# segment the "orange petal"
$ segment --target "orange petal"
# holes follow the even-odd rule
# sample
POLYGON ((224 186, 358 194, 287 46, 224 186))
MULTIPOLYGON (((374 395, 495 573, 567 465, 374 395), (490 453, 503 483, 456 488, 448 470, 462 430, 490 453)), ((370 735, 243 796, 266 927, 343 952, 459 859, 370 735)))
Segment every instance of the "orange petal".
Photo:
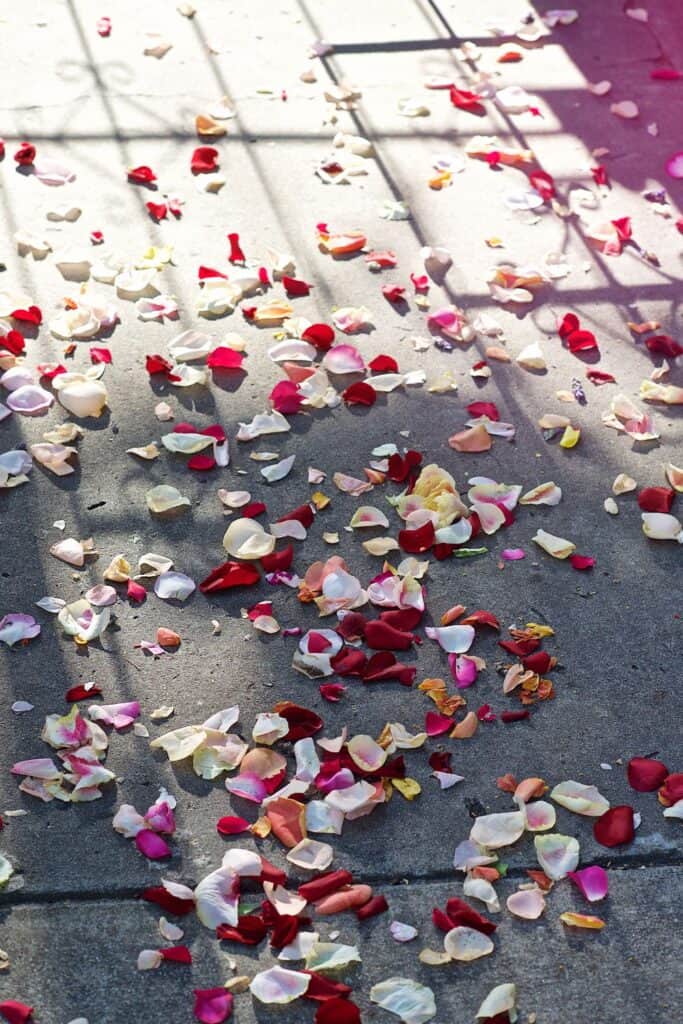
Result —
POLYGON ((305 814, 305 806, 298 801, 285 797, 280 797, 269 804, 266 811, 266 816, 271 823, 273 832, 286 847, 293 848, 306 837, 305 814))
POLYGON ((451 738, 462 739, 471 738, 477 730, 479 722, 476 713, 471 710, 459 724, 449 734, 451 738))
POLYGON ((165 627, 159 627, 157 631, 157 643, 162 646, 167 647, 175 647, 180 645, 181 641, 181 637, 174 631, 165 627))
POLYGON ((477 453, 490 450, 492 446, 492 439, 483 423, 459 432, 451 436, 448 441, 449 446, 459 452, 477 453))

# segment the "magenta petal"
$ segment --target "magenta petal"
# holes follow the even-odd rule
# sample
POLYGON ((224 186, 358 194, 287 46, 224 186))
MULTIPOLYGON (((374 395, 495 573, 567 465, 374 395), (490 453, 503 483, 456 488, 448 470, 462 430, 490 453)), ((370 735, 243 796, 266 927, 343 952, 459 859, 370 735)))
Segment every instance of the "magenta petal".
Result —
POLYGON ((458 656, 451 654, 449 657, 449 663, 454 680, 458 689, 469 688, 476 680, 478 672, 476 664, 474 660, 464 655, 458 656))
POLYGON ((576 885, 587 900, 591 902, 595 902, 604 899, 608 893, 608 873, 601 867, 596 865, 584 868, 575 872, 569 872, 568 876, 576 885))
POLYGON ((160 859, 172 855, 172 850, 164 840, 158 835, 148 829, 143 829, 135 836, 135 843, 138 850, 145 856, 150 859, 160 859))
POLYGON ((521 560, 526 557, 524 550, 520 548, 515 548, 511 549, 505 549, 501 552, 501 556, 504 560, 509 561, 521 560))
POLYGON ((679 179, 683 179, 683 151, 679 151, 671 156, 666 165, 666 171, 672 178, 679 179))
POLYGON ((203 1024, 223 1024, 231 1014, 233 1006, 233 995, 223 987, 205 990, 194 990, 195 1001, 194 1006, 194 1017, 203 1024))

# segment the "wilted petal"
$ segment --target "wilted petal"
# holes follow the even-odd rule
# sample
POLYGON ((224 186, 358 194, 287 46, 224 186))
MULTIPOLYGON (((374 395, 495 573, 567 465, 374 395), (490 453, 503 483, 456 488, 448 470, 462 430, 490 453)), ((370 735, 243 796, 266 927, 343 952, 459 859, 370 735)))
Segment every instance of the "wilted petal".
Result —
POLYGON ((201 880, 194 891, 197 915, 200 921, 207 927, 213 929, 224 923, 235 927, 238 921, 239 884, 237 874, 229 868, 221 867, 201 880))
POLYGON ((676 540, 683 544, 683 525, 679 519, 673 515, 664 513, 644 512, 641 515, 643 532, 651 539, 660 540, 676 540))
POLYGON ((251 560, 261 558, 272 553, 275 547, 276 540, 274 536, 268 534, 260 523, 253 519, 245 518, 240 518, 233 521, 228 528, 223 538, 223 547, 231 556, 247 560, 251 560))
POLYGON ((545 551, 549 554, 558 559, 567 559, 576 549, 575 544, 562 538, 549 533, 544 530, 538 529, 532 540, 545 551))

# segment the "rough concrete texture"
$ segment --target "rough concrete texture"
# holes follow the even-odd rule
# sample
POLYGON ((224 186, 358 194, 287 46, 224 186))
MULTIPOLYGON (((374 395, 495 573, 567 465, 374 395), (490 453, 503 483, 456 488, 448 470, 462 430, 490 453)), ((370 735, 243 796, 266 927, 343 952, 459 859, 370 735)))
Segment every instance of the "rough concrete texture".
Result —
MULTIPOLYGON (((658 319, 662 332, 681 338, 681 235, 675 231, 683 190, 662 168, 680 144, 682 85, 652 81, 649 72, 683 52, 682 20, 665 0, 649 1, 646 26, 625 15, 622 2, 576 2, 581 18, 525 51, 517 64, 496 64, 495 25, 511 31, 531 8, 518 0, 490 0, 485 4, 335 0, 232 3, 198 0, 194 18, 181 17, 174 4, 118 2, 106 13, 85 2, 28 2, 5 14, 2 119, 3 274, 0 287, 25 289, 46 313, 78 288, 62 279, 51 256, 36 262, 16 256, 13 235, 21 227, 44 233, 55 248, 88 244, 90 230, 103 230, 108 248, 135 255, 151 244, 173 244, 175 262, 159 276, 180 307, 178 322, 141 323, 132 303, 116 299, 121 321, 107 340, 115 363, 105 372, 110 412, 86 425, 77 473, 61 479, 35 466, 29 485, 1 494, 0 613, 30 610, 45 593, 73 600, 96 582, 113 555, 160 551, 197 581, 224 558, 217 487, 246 488, 268 504, 271 521, 309 498, 306 466, 360 475, 376 444, 411 445, 452 472, 464 492, 468 476, 484 475, 529 487, 554 479, 565 495, 558 508, 521 508, 515 524, 486 541, 488 556, 431 564, 428 581, 430 623, 455 603, 492 610, 504 625, 548 621, 557 633, 545 646, 560 659, 555 698, 519 725, 485 724, 470 742, 429 741, 425 750, 449 749, 463 784, 443 793, 431 778, 425 751, 405 752, 409 772, 423 787, 413 804, 399 796, 334 839, 335 865, 386 888, 393 917, 419 926, 420 939, 399 949, 388 936, 386 917, 360 926, 363 967, 351 978, 366 1020, 390 1019, 366 1003, 369 986, 399 968, 434 987, 440 1022, 470 1019, 493 984, 517 981, 523 1017, 535 1011, 539 1024, 645 1024, 673 1019, 667 982, 681 968, 670 935, 680 847, 677 822, 664 819, 654 794, 633 794, 622 770, 629 757, 657 752, 675 771, 680 738, 680 546, 645 540, 634 494, 620 499, 618 517, 602 510, 616 473, 627 472, 642 486, 663 485, 662 462, 681 463, 681 406, 652 406, 662 442, 643 446, 603 426, 601 419, 617 389, 589 385, 583 363, 560 345, 554 320, 570 309, 600 340, 600 363, 632 399, 656 363, 626 323, 658 319), (172 455, 144 464, 123 453, 167 432, 152 411, 160 396, 170 401, 178 420, 235 427, 260 412, 281 372, 265 354, 273 335, 234 316, 207 324, 194 315, 198 264, 225 268, 227 231, 237 231, 249 255, 260 256, 268 245, 295 255, 298 276, 316 284, 309 298, 294 300, 297 315, 328 321, 332 307, 365 304, 375 327, 356 340, 367 359, 389 351, 405 370, 425 368, 428 384, 450 369, 460 390, 441 396, 418 387, 388 395, 369 410, 351 406, 292 418, 292 432, 243 446, 231 441, 232 466, 215 474, 192 474, 172 455), (540 923, 518 922, 503 910, 495 955, 469 967, 424 968, 415 953, 432 940, 431 907, 462 888, 451 867, 454 845, 469 834, 472 809, 509 810, 494 780, 505 772, 595 783, 612 803, 632 803, 643 818, 634 844, 610 852, 593 841, 591 822, 558 808, 558 830, 580 838, 583 862, 614 867, 602 933, 564 931, 558 913, 585 903, 563 883, 540 923), (656 267, 631 250, 611 259, 592 250, 576 218, 512 213, 503 200, 526 179, 471 160, 442 193, 426 187, 436 158, 458 156, 476 134, 496 134, 504 143, 533 148, 564 199, 575 186, 594 187, 589 168, 603 159, 613 187, 600 196, 596 219, 632 216, 636 240, 660 260, 656 267), (381 296, 380 285, 407 283, 422 244, 446 245, 455 260, 443 288, 431 286, 431 308, 451 302, 498 318, 513 359, 529 341, 541 340, 549 367, 543 375, 499 363, 484 386, 468 374, 488 342, 416 352, 409 338, 430 336, 414 301, 402 316, 381 296), (146 376, 143 359, 188 327, 247 339, 246 375, 215 378, 209 388, 175 389, 146 376), (489 102, 481 119, 453 109, 445 92, 424 90, 425 77, 451 74, 466 88, 473 69, 458 59, 454 33, 483 47, 479 67, 531 92, 543 116, 504 116, 489 102), (565 252, 573 270, 527 306, 501 309, 489 298, 485 272, 501 259, 533 264, 550 252, 565 252), (189 173, 195 115, 228 94, 238 113, 216 145, 228 185, 217 195, 197 194, 189 173), (518 433, 483 455, 459 455, 446 444, 476 398, 494 402, 518 433), (378 158, 349 186, 323 185, 314 173, 339 128, 372 139, 378 158), (315 247, 315 224, 364 229, 373 248, 395 250, 399 267, 373 276, 362 259, 334 261, 315 247), (23 138, 77 170, 77 182, 54 190, 17 173, 10 154, 23 138), (185 197, 182 220, 153 224, 143 203, 160 197, 126 183, 126 167, 154 166, 162 189, 185 197), (569 539, 599 564, 582 575, 536 550, 530 538, 539 526, 569 539), (95 538, 100 557, 77 575, 47 554, 63 518, 67 536, 95 538), (172 483, 192 500, 191 512, 174 521, 153 521, 143 497, 157 483, 172 483), (570 452, 544 442, 536 422, 546 411, 569 415, 582 430, 581 444, 570 452), (248 453, 255 449, 298 455, 291 476, 267 489, 248 453), (325 125, 324 88, 349 81, 363 92, 357 110, 325 125), (299 81, 315 39, 334 44, 334 53, 314 63, 317 83, 299 81), (160 32, 175 44, 162 60, 142 56, 146 32, 160 32), (660 186, 668 189, 674 218, 664 220, 640 193, 660 186), (589 404, 566 406, 555 397, 575 376, 584 381, 589 404), (46 210, 65 201, 84 208, 76 224, 49 223, 46 210), (407 200, 412 219, 388 223, 377 215, 385 199, 407 200), (641 116, 624 122, 608 112, 611 101, 637 99, 641 116), (410 97, 429 107, 429 117, 408 119, 398 113, 398 101, 410 97), (500 567, 500 550, 520 545, 527 559, 500 567), (104 12, 113 17, 112 36, 99 38, 94 21, 104 12), (609 78, 610 96, 594 98, 585 84, 609 78), (495 235, 505 248, 489 249, 484 240, 495 235)), ((271 597, 282 625, 310 627, 318 620, 291 590, 260 588, 174 604, 116 605, 116 628, 85 650, 72 644, 41 611, 42 636, 24 649, 0 650, 0 809, 27 812, 6 818, 0 845, 15 867, 0 935, 12 966, 0 976, 0 996, 34 1003, 39 1024, 62 1024, 82 1014, 93 1024, 131 1019, 191 1021, 191 988, 217 985, 229 972, 225 954, 195 921, 188 926, 196 964, 139 976, 134 967, 138 949, 156 945, 153 911, 130 899, 160 874, 111 828, 112 813, 123 801, 147 808, 163 784, 176 796, 179 833, 163 876, 194 882, 218 864, 225 844, 213 826, 222 814, 245 813, 244 803, 150 750, 146 739, 129 733, 112 736, 107 762, 118 780, 92 805, 41 804, 19 793, 8 769, 14 761, 48 753, 39 736, 45 714, 64 710, 63 693, 74 683, 96 680, 108 703, 138 698, 152 736, 167 729, 148 717, 162 703, 175 706, 174 726, 197 722, 221 707, 239 702, 245 737, 257 713, 288 697, 319 711, 331 736, 343 727, 376 735, 387 720, 419 731, 431 702, 413 689, 350 680, 342 703, 325 703, 316 684, 291 670, 295 640, 255 635, 239 608, 271 597), (177 654, 155 661, 133 647, 161 625, 177 630, 184 640, 177 654), (17 717, 9 707, 20 698, 36 707, 17 717)), ((328 478, 322 488, 333 498, 295 555, 296 571, 336 552, 365 583, 382 567, 344 529, 359 501, 336 491, 328 478), (321 540, 325 529, 341 532, 334 549, 321 540)), ((68 415, 56 405, 45 419, 11 418, 0 424, 0 452, 35 441, 68 415)), ((496 638, 484 634, 475 650, 490 663, 468 704, 517 707, 501 694, 496 638)), ((442 652, 427 640, 404 660, 418 662, 418 679, 448 672, 442 652)), ((29 343, 29 365, 61 359, 63 345, 43 326, 29 343)), ((505 852, 515 878, 535 863, 530 839, 505 852)), ((240 1023, 276 1016, 241 995, 235 1016, 240 1023)), ((269 838, 257 846, 273 863, 285 864, 280 844, 269 838)), ((88 345, 82 342, 68 367, 88 367, 88 345)), ((312 1020, 311 1009, 297 1005, 287 1020, 312 1020)), ((354 927, 344 920, 341 940, 355 941, 354 927)), ((379 490, 361 500, 384 506, 379 490)))

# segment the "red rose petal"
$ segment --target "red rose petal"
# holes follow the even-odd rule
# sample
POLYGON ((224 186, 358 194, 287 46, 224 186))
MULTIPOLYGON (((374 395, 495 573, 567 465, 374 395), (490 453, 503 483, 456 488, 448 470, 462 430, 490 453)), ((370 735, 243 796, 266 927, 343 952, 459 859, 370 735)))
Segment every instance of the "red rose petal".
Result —
POLYGON ((335 333, 332 327, 323 323, 315 323, 308 327, 301 336, 303 340, 305 340, 319 348, 327 351, 331 346, 335 337, 335 333))
POLYGON ((294 742, 299 739, 311 737, 321 730, 324 724, 321 718, 313 711, 289 701, 285 701, 277 703, 273 710, 286 719, 290 726, 289 731, 285 739, 294 742))
POLYGON ((359 920, 365 920, 388 911, 389 907, 388 903, 384 895, 374 895, 369 901, 356 909, 356 915, 359 920))
POLYGON ((414 629, 418 625, 424 613, 419 609, 413 608, 402 608, 385 610, 380 613, 380 619, 395 628, 404 631, 409 631, 414 629))
POLYGON ((309 295, 312 285, 302 280, 300 280, 283 274, 281 280, 288 297, 296 297, 309 295))
POLYGON ((159 221, 167 218, 168 212, 168 206, 164 203, 155 203, 150 201, 145 204, 150 215, 154 220, 159 221))
POLYGON ((112 355, 110 349, 106 347, 91 346, 89 350, 91 361, 94 365, 101 364, 112 364, 112 355))
POLYGON ((314 1024, 361 1024, 361 1017, 359 1009, 352 1001, 342 998, 334 998, 327 1001, 321 1002, 315 1013, 314 1024))
POLYGON ((295 520, 299 522, 307 529, 312 525, 314 518, 314 512, 312 508, 309 504, 304 504, 280 517, 277 521, 279 523, 295 520))
POLYGON ((348 404, 357 404, 367 406, 372 406, 375 402, 377 398, 377 393, 371 385, 363 381, 352 384, 342 392, 342 399, 348 404))
POLYGON ((635 832, 634 825, 634 813, 633 808, 627 805, 619 805, 611 808, 594 823, 593 831, 596 841, 607 847, 612 847, 629 843, 634 839, 635 832))
POLYGON ((247 518, 254 518, 266 512, 266 505, 262 502, 252 502, 240 510, 242 517, 247 518))
POLYGON ((362 651, 344 646, 340 652, 331 659, 331 665, 335 672, 342 677, 357 676, 363 676, 368 660, 366 656, 362 651))
POLYGON ((594 385, 598 386, 603 384, 616 382, 616 378, 614 376, 607 372, 594 369, 587 369, 586 376, 594 385))
POLYGON ((143 891, 142 897, 145 901, 153 903, 159 906, 165 911, 179 916, 187 914, 195 910, 195 903, 193 899, 185 899, 175 896, 170 893, 162 886, 156 886, 154 887, 149 887, 143 891))
POLYGON ((396 285, 386 285, 382 287, 382 293, 389 302, 396 304, 406 301, 404 297, 406 289, 403 287, 396 285))
POLYGON ((66 702, 75 702, 84 701, 96 696, 101 695, 102 691, 100 687, 95 685, 87 687, 81 684, 77 684, 70 688, 65 695, 66 702))
POLYGON ((200 282, 207 279, 218 278, 227 279, 227 275, 213 268, 202 265, 198 269, 198 279, 200 282))
POLYGON ((36 148, 30 142, 22 142, 14 154, 14 160, 21 166, 30 166, 33 164, 36 154, 36 148))
POLYGON ((298 894, 309 902, 314 902, 334 893, 344 886, 353 883, 353 875, 345 869, 340 869, 321 876, 309 882, 303 883, 298 889, 298 894))
POLYGON ((435 537, 435 532, 433 523, 429 521, 417 529, 411 530, 406 529, 398 531, 398 541, 402 549, 409 554, 421 554, 430 549, 434 543, 435 537))
POLYGON ((658 793, 659 802, 665 806, 670 806, 676 803, 683 798, 683 773, 673 773, 668 775, 658 793))
POLYGON ((219 940, 237 942, 243 945, 250 946, 256 945, 264 939, 269 929, 268 926, 262 917, 256 914, 250 914, 239 917, 237 926, 233 927, 225 924, 219 925, 216 930, 216 935, 219 940))
MULTIPOLYGON (((384 650, 372 656, 362 672, 363 681, 367 683, 397 680, 403 685, 411 686, 417 673, 417 667, 405 665, 397 661, 392 651, 384 650)), ((337 666, 336 671, 341 674, 340 670, 337 666)))
POLYGON ((12 329, 4 337, 0 337, 0 348, 10 352, 12 355, 19 356, 25 351, 25 339, 19 331, 12 329))
POLYGON ((347 689, 343 684, 337 683, 328 683, 319 685, 319 690, 323 698, 331 702, 339 702, 347 689))
POLYGON ((460 898, 455 897, 448 900, 446 904, 446 916, 452 922, 450 928, 461 926, 472 928, 487 935, 491 935, 495 932, 497 925, 476 911, 460 898))
POLYGON ((655 68, 650 71, 650 77, 655 80, 670 81, 675 81, 683 79, 683 72, 673 68, 655 68))
POLYGON ((634 757, 629 762, 627 766, 627 776, 629 784, 633 789, 639 792, 651 792, 660 788, 669 774, 668 768, 660 761, 652 758, 634 757))
POLYGON ((242 833, 250 829, 250 823, 245 819, 238 816, 226 816, 219 819, 216 826, 218 832, 222 835, 233 835, 242 833))
POLYGON ((240 586, 250 586, 256 584, 260 578, 259 570, 254 565, 230 561, 226 561, 211 571, 207 577, 199 584, 199 588, 202 593, 214 593, 240 586))
POLYGON ((195 149, 192 155, 190 163, 191 170, 194 174, 205 173, 212 173, 218 169, 218 151, 212 147, 208 146, 200 146, 195 149))
POLYGON ((241 369, 245 354, 227 346, 219 346, 207 355, 206 365, 211 369, 226 370, 234 370, 241 369))
POLYGON ((271 404, 276 411, 286 415, 298 414, 301 410, 304 399, 300 393, 298 385, 288 380, 279 381, 275 386, 270 393, 269 398, 271 404))
POLYGON ((593 568, 596 564, 596 559, 592 557, 575 553, 568 558, 572 567, 573 568, 578 571, 585 571, 593 568))
POLYGON ((642 490, 638 496, 638 504, 641 509, 646 512, 669 513, 672 506, 675 494, 673 489, 662 487, 650 487, 642 490))
POLYGON ((173 368, 173 363, 164 357, 158 354, 146 355, 146 371, 151 375, 163 373, 169 373, 173 368))
POLYGON ((507 724, 527 719, 531 716, 529 710, 520 710, 518 711, 506 711, 502 712, 500 717, 502 722, 507 724))
POLYGON ((245 256, 240 246, 238 233, 229 233, 227 237, 230 244, 230 252, 228 258, 230 263, 245 262, 245 256))
POLYGON ((529 176, 529 180, 532 187, 546 201, 554 197, 556 193, 554 180, 550 174, 542 170, 533 171, 529 176))
POLYGON ((304 998, 323 1003, 331 1000, 344 998, 351 994, 352 989, 347 985, 341 982, 336 982, 323 976, 313 971, 304 970, 300 973, 306 974, 311 978, 308 988, 304 994, 304 998))
POLYGON ((371 361, 368 365, 373 372, 380 373, 397 373, 399 368, 398 364, 394 358, 385 354, 380 354, 371 361))
POLYGON ((292 564, 294 552, 293 546, 290 544, 284 549, 261 558, 260 562, 264 570, 269 573, 289 570, 292 564))
POLYGON ((441 735, 448 731, 453 727, 454 723, 452 718, 446 716, 432 711, 428 711, 425 716, 425 730, 428 736, 432 737, 441 735))
POLYGON ((451 86, 449 92, 451 102, 453 106, 459 109, 475 113, 484 113, 484 108, 480 98, 477 94, 470 91, 451 86))
POLYGON ((162 948, 158 950, 164 960, 186 964, 192 964, 192 956, 190 951, 185 945, 179 945, 170 947, 162 948))
POLYGON ((30 323, 37 326, 42 323, 42 312, 39 306, 32 305, 25 309, 16 309, 10 314, 12 318, 21 321, 30 323))
POLYGON ((368 621, 365 626, 365 641, 368 647, 374 650, 392 651, 397 650, 410 650, 415 638, 413 633, 401 631, 393 627, 383 620, 378 619, 368 621))
POLYGON ((413 470, 417 470, 422 461, 422 454, 414 450, 408 450, 403 457, 398 453, 394 453, 389 459, 387 475, 392 482, 398 483, 402 483, 406 480, 413 470))
POLYGON ((208 471, 216 467, 216 462, 213 457, 202 453, 193 455, 188 461, 187 464, 188 469, 199 472, 204 471, 208 471))
POLYGON ((538 651, 522 658, 522 663, 525 668, 541 675, 545 674, 553 667, 554 663, 553 659, 546 651, 538 651))
POLYGON ((667 358, 674 359, 683 354, 683 346, 668 335, 654 335, 646 340, 645 344, 648 350, 654 354, 663 356, 667 358))
POLYGON ((18 1001, 12 1000, 6 1000, 0 1004, 0 1015, 10 1024, 25 1024, 30 1018, 33 1012, 33 1007, 18 1001))
POLYGON ((475 627, 480 626, 487 626, 498 631, 500 630, 500 624, 498 619, 493 613, 483 610, 477 610, 461 620, 461 625, 470 625, 475 627))
POLYGON ((485 417, 492 421, 497 422, 500 420, 500 414, 496 405, 491 402, 476 401, 471 403, 466 407, 469 415, 474 418, 485 417))
POLYGON ((135 168, 129 169, 127 173, 128 180, 133 183, 140 184, 151 184, 157 181, 157 177, 151 168, 145 165, 142 165, 135 168))

